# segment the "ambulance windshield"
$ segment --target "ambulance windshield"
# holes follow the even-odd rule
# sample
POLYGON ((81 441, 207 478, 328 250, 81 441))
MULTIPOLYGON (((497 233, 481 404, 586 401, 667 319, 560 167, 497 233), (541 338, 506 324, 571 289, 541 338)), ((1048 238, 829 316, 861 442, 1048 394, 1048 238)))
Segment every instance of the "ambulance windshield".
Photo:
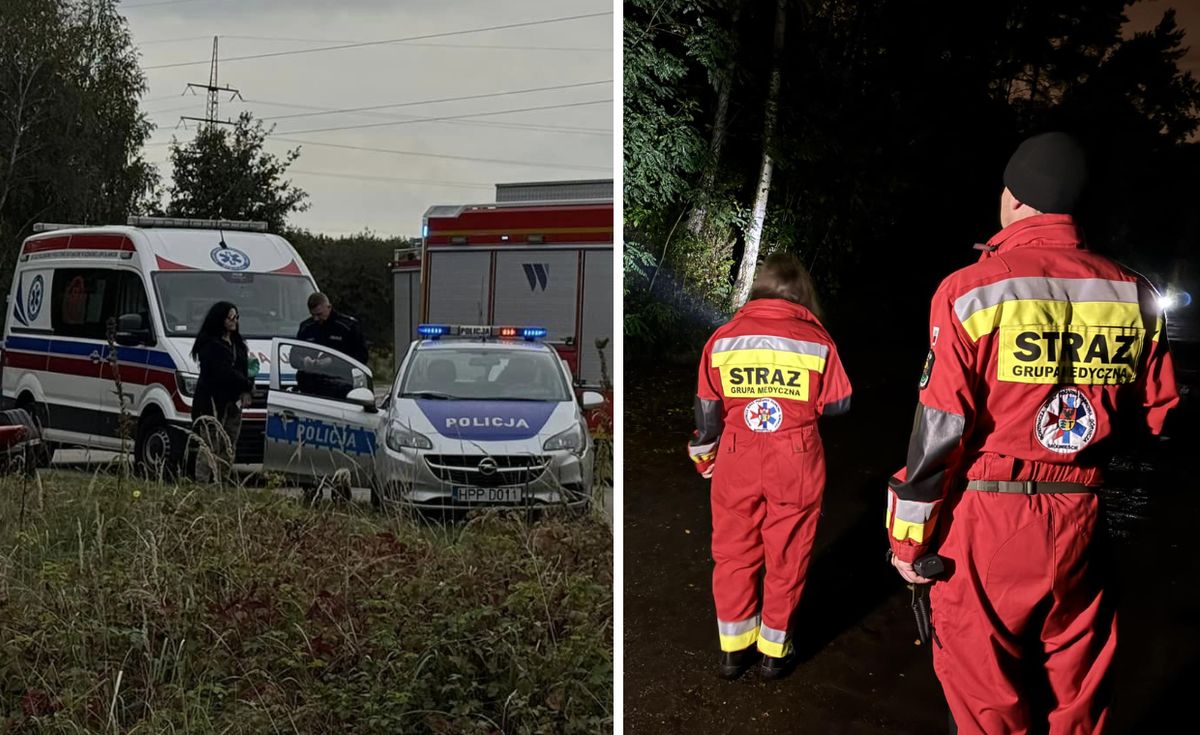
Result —
POLYGON ((246 338, 294 337, 302 320, 308 319, 307 298, 317 289, 307 276, 237 272, 183 271, 179 272, 159 272, 154 275, 155 288, 163 315, 165 332, 172 337, 192 337, 197 334, 207 312, 217 301, 229 301, 239 309, 241 335, 246 338))
POLYGON ((403 398, 488 400, 566 401, 571 399, 555 353, 549 350, 473 348, 465 345, 419 350, 414 354, 403 379, 398 395, 403 398))

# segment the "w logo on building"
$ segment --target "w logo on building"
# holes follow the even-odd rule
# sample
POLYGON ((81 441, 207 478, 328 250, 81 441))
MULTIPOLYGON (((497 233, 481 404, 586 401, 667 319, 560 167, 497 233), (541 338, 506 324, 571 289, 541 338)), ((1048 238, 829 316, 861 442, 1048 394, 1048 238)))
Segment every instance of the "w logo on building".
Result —
POLYGON ((541 291, 545 291, 548 281, 548 276, 549 264, 545 263, 527 263, 522 266, 532 291, 536 291, 540 285, 541 291))

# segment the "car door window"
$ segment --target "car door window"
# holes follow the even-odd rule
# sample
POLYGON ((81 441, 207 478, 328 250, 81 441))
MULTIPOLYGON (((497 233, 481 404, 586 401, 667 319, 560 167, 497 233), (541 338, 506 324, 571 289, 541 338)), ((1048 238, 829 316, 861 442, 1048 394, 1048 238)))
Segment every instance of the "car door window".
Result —
POLYGON ((148 300, 144 283, 138 274, 128 271, 123 271, 118 274, 118 282, 115 313, 118 317, 129 315, 136 315, 141 317, 141 329, 150 329, 150 320, 148 300))
POLYGON ((349 392, 356 388, 374 389, 372 379, 368 373, 348 359, 316 345, 282 344, 280 348, 280 360, 296 370, 295 392, 316 397, 344 400, 349 392))
POLYGON ((106 298, 112 298, 115 271, 99 269, 62 269, 55 272, 52 291, 52 328, 59 335, 96 339, 105 339, 107 317, 111 315, 105 307, 106 298))

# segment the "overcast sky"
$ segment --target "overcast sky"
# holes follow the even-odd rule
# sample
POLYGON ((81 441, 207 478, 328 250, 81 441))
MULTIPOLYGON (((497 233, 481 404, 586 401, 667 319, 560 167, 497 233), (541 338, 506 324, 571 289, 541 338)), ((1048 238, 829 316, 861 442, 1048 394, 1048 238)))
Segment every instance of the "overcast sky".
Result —
POLYGON ((310 194, 311 210, 292 217, 292 224, 335 236, 369 230, 382 235, 419 236, 422 214, 430 205, 493 202, 495 182, 613 178, 613 2, 606 0, 125 0, 119 5, 129 24, 149 86, 142 107, 158 126, 145 152, 167 178, 170 138, 191 139, 195 124, 177 128, 180 115, 205 116, 205 93, 182 95, 188 82, 208 84, 213 36, 219 36, 219 85, 239 89, 244 101, 221 96, 219 118, 235 118, 243 109, 277 127, 267 148, 276 155, 300 145, 302 154, 292 167, 292 181, 310 194), (437 35, 433 38, 243 60, 238 57, 437 35), (356 113, 316 114, 332 109, 381 107, 356 113), (470 33, 464 31, 517 24, 532 25, 470 33), (593 16, 555 22, 540 22, 573 16, 593 16))

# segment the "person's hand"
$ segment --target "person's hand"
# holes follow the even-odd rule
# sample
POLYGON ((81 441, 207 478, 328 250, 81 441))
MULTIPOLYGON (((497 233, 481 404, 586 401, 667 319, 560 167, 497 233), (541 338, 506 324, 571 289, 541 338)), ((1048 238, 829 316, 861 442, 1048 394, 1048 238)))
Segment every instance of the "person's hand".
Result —
POLYGON ((305 369, 311 369, 315 363, 314 359, 310 356, 304 356, 302 362, 305 369))
POLYGON ((715 462, 708 465, 705 469, 701 470, 701 477, 708 479, 712 478, 715 467, 715 462))
POLYGON ((920 576, 914 570, 912 563, 903 561, 892 553, 891 558, 891 563, 895 567, 902 578, 909 583, 914 584, 931 584, 934 580, 920 576))

